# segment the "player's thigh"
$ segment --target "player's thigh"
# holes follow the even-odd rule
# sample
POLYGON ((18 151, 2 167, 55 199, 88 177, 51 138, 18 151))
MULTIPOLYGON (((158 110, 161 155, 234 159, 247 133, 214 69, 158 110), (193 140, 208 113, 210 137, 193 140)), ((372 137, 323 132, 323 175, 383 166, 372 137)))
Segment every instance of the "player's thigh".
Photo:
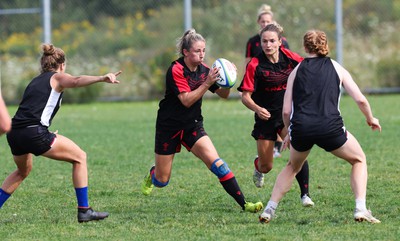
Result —
POLYGON ((191 150, 192 153, 197 157, 203 161, 210 170, 212 164, 215 160, 219 158, 217 151, 214 146, 209 136, 205 135, 196 141, 191 150))
POLYGON ((273 162, 273 158, 274 146, 275 141, 262 139, 258 139, 257 142, 257 150, 259 159, 259 163, 260 162, 262 163, 260 164, 271 163, 273 162))
POLYGON ((364 153, 359 143, 355 137, 349 132, 347 130, 347 140, 342 146, 335 150, 330 153, 334 154, 336 156, 345 160, 352 164, 356 163, 357 162, 364 162, 366 158, 364 153))
POLYGON ((311 149, 301 152, 297 151, 295 148, 291 147, 290 149, 290 153, 289 162, 292 167, 294 171, 294 172, 298 173, 301 169, 303 165, 311 150, 311 149))
POLYGON ((86 154, 78 145, 68 138, 62 135, 58 134, 56 140, 51 149, 43 154, 43 156, 53 159, 62 161, 73 162, 82 162, 80 163, 86 162, 86 154))
POLYGON ((33 155, 29 153, 29 154, 20 155, 16 156, 14 154, 13 158, 16 165, 20 173, 22 173, 22 175, 28 175, 32 168, 33 164, 33 155))

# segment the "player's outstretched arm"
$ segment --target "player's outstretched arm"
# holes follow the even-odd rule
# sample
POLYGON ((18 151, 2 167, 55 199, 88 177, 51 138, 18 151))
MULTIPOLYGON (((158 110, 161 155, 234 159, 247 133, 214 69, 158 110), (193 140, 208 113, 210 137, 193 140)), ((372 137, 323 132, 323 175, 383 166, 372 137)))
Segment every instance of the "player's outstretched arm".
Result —
POLYGON ((381 127, 378 119, 374 117, 369 103, 367 99, 363 94, 357 85, 348 71, 335 61, 332 60, 333 63, 338 74, 340 79, 341 79, 343 86, 347 92, 357 104, 359 108, 365 117, 366 119, 367 124, 373 129, 371 130, 377 130, 381 131, 381 127))
POLYGON ((56 88, 57 91, 62 91, 66 88, 74 88, 87 86, 95 83, 102 82, 110 83, 114 84, 118 84, 117 76, 121 74, 122 70, 114 73, 107 73, 106 75, 98 76, 80 75, 82 76, 73 76, 69 74, 65 73, 57 73, 51 78, 52 86, 56 88))

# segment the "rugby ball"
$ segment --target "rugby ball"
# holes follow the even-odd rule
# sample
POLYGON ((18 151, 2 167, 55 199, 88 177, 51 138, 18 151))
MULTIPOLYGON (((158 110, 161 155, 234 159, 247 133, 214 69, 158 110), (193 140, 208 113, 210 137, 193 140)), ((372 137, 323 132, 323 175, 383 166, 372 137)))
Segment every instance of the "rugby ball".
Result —
POLYGON ((216 82, 217 85, 223 88, 231 88, 235 85, 237 77, 237 70, 235 65, 231 62, 223 58, 219 58, 213 63, 212 68, 219 68, 219 78, 216 82))

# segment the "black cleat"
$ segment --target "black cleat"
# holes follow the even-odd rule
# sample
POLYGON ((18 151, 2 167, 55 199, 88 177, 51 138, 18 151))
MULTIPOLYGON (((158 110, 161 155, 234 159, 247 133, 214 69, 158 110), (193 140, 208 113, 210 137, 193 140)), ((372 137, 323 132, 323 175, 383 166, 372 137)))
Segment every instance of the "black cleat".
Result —
POLYGON ((85 222, 101 220, 106 218, 110 215, 109 214, 108 212, 97 212, 95 211, 91 208, 78 208, 78 212, 77 219, 78 217, 78 222, 85 222))

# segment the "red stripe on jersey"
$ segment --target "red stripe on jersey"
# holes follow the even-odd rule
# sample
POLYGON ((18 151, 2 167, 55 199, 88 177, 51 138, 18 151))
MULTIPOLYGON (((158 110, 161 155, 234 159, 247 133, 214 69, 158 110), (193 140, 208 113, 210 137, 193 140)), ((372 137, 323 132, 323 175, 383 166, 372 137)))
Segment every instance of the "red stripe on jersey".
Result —
POLYGON ((258 58, 252 58, 250 62, 248 64, 246 68, 246 71, 243 79, 243 83, 241 87, 242 91, 245 91, 254 92, 254 78, 257 65, 258 67, 259 62, 258 58))
POLYGON ((251 56, 251 48, 252 46, 250 42, 249 42, 247 46, 247 53, 246 51, 247 55, 246 58, 250 58, 254 56, 251 56))
POLYGON ((290 49, 287 49, 282 46, 280 49, 281 49, 281 50, 287 57, 296 61, 299 63, 305 58, 302 57, 298 54, 289 50, 290 49))
POLYGON ((182 65, 177 61, 175 61, 175 63, 172 69, 172 76, 175 83, 179 91, 179 93, 185 92, 189 92, 191 91, 187 81, 185 77, 184 76, 184 66, 182 65))

